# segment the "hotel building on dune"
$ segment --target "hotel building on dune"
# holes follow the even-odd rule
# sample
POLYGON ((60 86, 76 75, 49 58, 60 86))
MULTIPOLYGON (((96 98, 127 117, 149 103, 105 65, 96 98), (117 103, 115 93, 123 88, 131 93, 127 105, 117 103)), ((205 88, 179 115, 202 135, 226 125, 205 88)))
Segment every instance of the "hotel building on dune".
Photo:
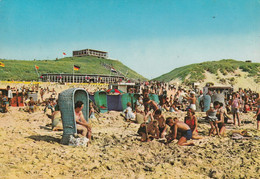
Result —
POLYGON ((93 56, 106 59, 108 58, 108 52, 101 51, 99 50, 88 49, 85 49, 81 50, 73 51, 73 57, 78 57, 89 56, 93 56))

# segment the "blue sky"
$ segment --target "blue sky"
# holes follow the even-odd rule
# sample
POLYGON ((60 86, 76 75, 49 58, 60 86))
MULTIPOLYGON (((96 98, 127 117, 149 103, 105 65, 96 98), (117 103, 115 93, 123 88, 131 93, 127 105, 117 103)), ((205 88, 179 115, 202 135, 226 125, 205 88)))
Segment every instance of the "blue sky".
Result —
POLYGON ((66 52, 67 56, 71 56, 73 50, 89 48, 108 51, 110 58, 117 59, 137 72, 150 79, 161 75, 181 66, 200 62, 224 59, 251 60, 255 62, 260 62, 260 0, 136 0, 0 0, 0 58, 25 60, 40 59, 53 59, 62 57, 62 52, 66 52))

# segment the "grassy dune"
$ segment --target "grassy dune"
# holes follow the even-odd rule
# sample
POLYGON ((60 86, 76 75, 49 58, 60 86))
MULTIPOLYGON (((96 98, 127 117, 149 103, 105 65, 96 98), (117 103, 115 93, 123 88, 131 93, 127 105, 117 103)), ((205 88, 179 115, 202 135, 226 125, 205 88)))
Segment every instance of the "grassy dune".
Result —
MULTIPOLYGON (((8 60, 0 59, 0 62, 4 63, 6 67, 0 67, 0 80, 30 81, 34 80, 38 80, 37 74, 35 70, 35 65, 39 66, 39 71, 38 69, 40 75, 46 73, 73 73, 73 65, 77 65, 80 66, 80 70, 75 72, 75 74, 79 73, 80 74, 110 74, 110 70, 105 68, 101 63, 111 64, 115 69, 120 71, 124 74, 128 73, 126 77, 134 79, 146 80, 146 78, 137 73, 126 66, 117 60, 103 59, 98 58, 89 56, 86 57, 68 57, 56 60, 37 60, 33 61, 23 60, 8 60)), ((115 73, 111 73, 112 76, 115 73)))
POLYGON ((162 75, 154 79, 155 80, 168 82, 175 79, 179 79, 183 81, 186 84, 190 84, 194 82, 198 82, 198 81, 202 82, 206 77, 204 73, 206 71, 216 75, 218 75, 218 72, 221 72, 224 76, 235 72, 235 70, 240 69, 244 72, 248 72, 248 77, 255 77, 255 82, 260 82, 260 63, 255 63, 239 61, 228 59, 226 60, 214 61, 188 65, 183 67, 177 68, 168 73, 162 75))

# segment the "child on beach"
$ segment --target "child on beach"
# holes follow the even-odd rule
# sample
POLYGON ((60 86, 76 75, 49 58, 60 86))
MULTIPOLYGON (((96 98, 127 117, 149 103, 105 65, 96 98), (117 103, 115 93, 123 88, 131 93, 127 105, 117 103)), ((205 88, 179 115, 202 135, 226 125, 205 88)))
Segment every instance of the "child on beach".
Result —
POLYGON ((209 136, 211 136, 214 132, 215 129, 217 132, 218 137, 219 135, 219 131, 217 123, 216 124, 217 118, 217 111, 219 107, 220 106, 218 101, 216 101, 213 103, 213 107, 209 107, 211 108, 206 112, 207 116, 207 120, 208 119, 211 126, 211 129, 209 131, 209 136))
POLYGON ((126 120, 128 121, 132 119, 133 121, 135 118, 135 113, 132 111, 131 104, 129 101, 127 104, 127 108, 123 111, 125 114, 126 120))
POLYGON ((223 106, 223 103, 220 102, 219 104, 220 106, 218 110, 217 115, 218 120, 216 122, 218 126, 219 132, 220 135, 224 136, 226 128, 225 125, 225 120, 224 122, 225 115, 224 117, 225 113, 225 110, 223 106))
POLYGON ((31 100, 28 102, 29 109, 29 113, 33 113, 34 111, 34 107, 35 103, 33 99, 33 97, 28 98, 31 100))
POLYGON ((155 138, 158 139, 159 137, 159 131, 158 122, 159 121, 155 120, 147 124, 145 123, 141 124, 139 130, 138 128, 138 133, 141 137, 141 142, 145 142, 145 141, 149 142, 150 140, 155 138))
POLYGON ((165 138, 167 126, 165 122, 166 122, 166 121, 163 115, 162 114, 161 110, 159 109, 155 111, 155 115, 153 116, 154 120, 157 120, 158 121, 159 133, 160 138, 165 138))
POLYGON ((177 121, 179 120, 175 117, 174 120, 172 117, 168 117, 166 120, 166 124, 170 126, 170 130, 171 130, 169 137, 167 139, 167 144, 171 142, 173 140, 177 138, 177 132, 180 132, 181 134, 181 136, 178 142, 178 145, 183 146, 190 146, 195 144, 192 142, 187 142, 188 139, 189 141, 192 137, 192 132, 189 126, 185 123, 181 121, 177 121))
POLYGON ((95 116, 95 110, 93 106, 93 102, 91 102, 93 101, 89 102, 89 118, 93 119, 97 118, 95 116))

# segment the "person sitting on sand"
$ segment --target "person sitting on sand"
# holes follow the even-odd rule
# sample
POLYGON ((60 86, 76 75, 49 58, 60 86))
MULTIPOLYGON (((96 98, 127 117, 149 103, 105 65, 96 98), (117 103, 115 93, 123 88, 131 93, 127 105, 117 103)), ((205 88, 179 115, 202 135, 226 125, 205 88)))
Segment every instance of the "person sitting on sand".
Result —
POLYGON ((51 99, 47 99, 49 100, 47 101, 44 109, 44 112, 45 114, 47 109, 51 109, 52 114, 54 112, 53 105, 51 99))
POLYGON ((144 108, 142 96, 140 96, 136 102, 135 112, 136 111, 138 113, 144 113, 144 108))
POLYGON ((200 136, 199 137, 197 128, 198 124, 197 119, 195 115, 195 111, 192 109, 188 109, 187 112, 187 114, 185 118, 184 117, 184 122, 191 128, 192 134, 192 139, 201 139, 204 138, 200 136))
POLYGON ((260 130, 260 100, 258 96, 258 99, 256 101, 258 106, 257 107, 257 112, 255 116, 253 117, 256 118, 257 122, 257 130, 260 130))
POLYGON ((156 120, 149 122, 148 124, 144 123, 141 124, 139 130, 138 128, 138 133, 141 137, 141 142, 145 142, 145 141, 149 142, 150 140, 155 138, 158 139, 159 137, 159 132, 158 121, 156 120))
POLYGON ((75 104, 75 118, 76 122, 77 132, 83 135, 83 136, 88 138, 90 142, 91 138, 91 128, 90 124, 86 121, 82 112, 83 106, 84 108, 84 103, 81 101, 77 101, 75 104))
POLYGON ((162 114, 161 110, 159 109, 155 111, 155 115, 153 116, 154 120, 157 120, 158 121, 159 133, 160 138, 165 138, 167 126, 165 122, 166 122, 166 121, 163 115, 162 114))
POLYGON ((219 136, 219 131, 217 123, 216 124, 217 118, 217 111, 219 107, 220 106, 218 101, 215 101, 213 105, 213 107, 212 107, 206 112, 207 116, 207 120, 208 119, 211 126, 211 129, 209 131, 209 136, 210 136, 215 132, 213 131, 217 131, 217 135, 219 136))
POLYGON ((129 101, 127 104, 127 108, 122 112, 125 113, 125 117, 127 121, 132 120, 136 119, 135 118, 135 113, 132 111, 131 104, 129 101))
POLYGON ((28 102, 29 109, 29 113, 33 113, 34 111, 34 107, 35 103, 33 99, 33 97, 28 98, 31 100, 28 102))
POLYGON ((8 111, 6 103, 7 99, 8 98, 4 98, 3 94, 2 96, 2 91, 0 91, 0 112, 3 112, 4 113, 8 111))
POLYGON ((177 112, 178 110, 177 105, 177 101, 174 101, 173 104, 171 104, 169 112, 177 112))
POLYGON ((188 139, 189 141, 192 137, 192 132, 189 126, 185 123, 181 121, 177 121, 179 120, 175 117, 174 120, 172 117, 168 117, 166 120, 166 124, 170 126, 171 133, 167 139, 167 144, 171 142, 173 140, 177 138, 177 132, 180 132, 181 134, 181 136, 178 142, 178 145, 183 146, 187 146, 194 145, 194 143, 192 142, 187 142, 188 139))

